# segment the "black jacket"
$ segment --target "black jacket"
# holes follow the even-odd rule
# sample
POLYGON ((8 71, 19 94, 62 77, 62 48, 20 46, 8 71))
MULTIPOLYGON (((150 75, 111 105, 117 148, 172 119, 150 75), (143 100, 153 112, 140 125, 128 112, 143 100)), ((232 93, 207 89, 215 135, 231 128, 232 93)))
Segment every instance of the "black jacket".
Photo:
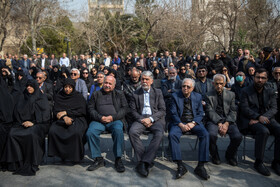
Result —
POLYGON ((257 92, 254 87, 254 85, 250 85, 242 90, 240 106, 241 110, 241 123, 238 124, 240 130, 248 128, 249 121, 252 119, 258 119, 261 115, 266 117, 270 120, 275 118, 274 117, 277 112, 277 108, 276 95, 274 90, 265 86, 263 90, 263 95, 264 109, 265 113, 260 115, 259 110, 259 104, 258 99, 257 92))
MULTIPOLYGON (((112 115, 113 119, 113 121, 125 119, 124 118, 128 110, 128 105, 127 101, 123 92, 118 90, 113 90, 112 92, 112 96, 113 104, 115 108, 116 114, 112 115)), ((93 93, 91 97, 88 105, 88 109, 90 114, 90 117, 91 121, 96 121, 101 122, 102 115, 98 113, 98 112, 96 109, 96 101, 101 95, 103 90, 101 88, 101 90, 94 92, 93 93)))

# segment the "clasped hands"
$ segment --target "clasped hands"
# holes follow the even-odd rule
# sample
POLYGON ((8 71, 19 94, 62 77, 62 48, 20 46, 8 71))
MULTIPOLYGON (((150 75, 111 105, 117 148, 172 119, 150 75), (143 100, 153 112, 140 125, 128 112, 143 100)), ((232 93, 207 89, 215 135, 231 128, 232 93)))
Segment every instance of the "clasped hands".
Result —
POLYGON ((144 126, 148 128, 152 126, 153 123, 152 122, 150 118, 145 118, 141 120, 141 122, 144 126))
POLYGON ((66 125, 72 125, 73 119, 67 116, 67 112, 66 111, 62 111, 58 113, 57 114, 57 118, 60 119, 63 117, 63 119, 66 125))
POLYGON ((22 123, 23 126, 27 128, 33 126, 34 124, 33 123, 29 121, 26 121, 22 123))
POLYGON ((178 127, 179 126, 181 128, 182 132, 186 132, 191 130, 195 125, 194 123, 190 122, 189 123, 183 124, 184 123, 179 123, 178 127))
POLYGON ((103 123, 109 123, 113 121, 113 117, 110 115, 108 116, 102 116, 101 121, 103 123))
POLYGON ((266 117, 265 116, 261 116, 257 119, 259 120, 253 119, 251 119, 249 123, 249 125, 253 125, 260 122, 260 123, 265 124, 270 124, 270 120, 266 117))
POLYGON ((224 123, 218 123, 219 131, 218 131, 221 136, 225 136, 228 130, 229 124, 230 123, 226 122, 224 123))

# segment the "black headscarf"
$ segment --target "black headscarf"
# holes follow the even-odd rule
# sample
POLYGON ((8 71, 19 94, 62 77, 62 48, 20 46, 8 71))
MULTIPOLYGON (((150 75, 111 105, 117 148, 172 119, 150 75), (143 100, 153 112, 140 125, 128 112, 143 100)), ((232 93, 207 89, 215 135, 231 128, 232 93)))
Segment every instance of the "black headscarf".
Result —
POLYGON ((67 85, 69 85, 73 87, 73 89, 72 93, 68 94, 65 93, 63 89, 56 95, 54 99, 54 115, 56 116, 58 112, 65 111, 66 111, 67 115, 68 116, 72 118, 80 117, 81 116, 76 116, 76 114, 82 114, 84 117, 86 114, 86 102, 84 98, 80 93, 75 90, 75 82, 73 79, 69 78, 64 80, 63 88, 66 86, 67 85))
POLYGON ((16 75, 16 77, 15 84, 11 93, 14 98, 15 103, 17 103, 18 99, 19 99, 19 95, 21 95, 25 89, 26 88, 26 84, 28 80, 25 74, 22 70, 19 70, 16 75), (20 80, 17 78, 20 76, 22 76, 22 79, 20 80))
POLYGON ((50 109, 46 95, 42 94, 39 88, 38 83, 34 80, 28 80, 26 84, 26 88, 30 85, 30 86, 34 88, 34 93, 30 94, 28 93, 27 89, 24 90, 23 94, 21 94, 17 104, 15 108, 15 113, 14 111, 15 118, 17 122, 22 123, 26 121, 30 121, 34 123, 34 124, 38 123, 42 124, 44 123, 48 123, 50 119, 50 109))
POLYGON ((14 101, 11 95, 9 94, 4 82, 2 79, 2 77, 0 77, 0 124, 5 123, 9 123, 13 121, 13 117, 14 101))
POLYGON ((58 80, 57 79, 61 76, 61 71, 60 71, 58 66, 56 65, 54 66, 53 67, 53 68, 50 72, 49 77, 50 75, 50 80, 54 82, 58 80), (58 70, 56 73, 54 70, 54 68, 57 68, 58 70))

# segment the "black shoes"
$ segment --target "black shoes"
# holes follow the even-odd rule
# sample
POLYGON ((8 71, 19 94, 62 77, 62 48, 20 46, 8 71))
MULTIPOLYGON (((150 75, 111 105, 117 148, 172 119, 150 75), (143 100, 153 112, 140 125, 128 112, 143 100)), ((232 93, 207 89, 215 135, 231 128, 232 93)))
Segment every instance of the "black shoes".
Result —
POLYGON ((180 178, 188 172, 188 171, 184 165, 182 163, 180 166, 179 164, 177 170, 176 175, 176 179, 179 179, 180 178))
POLYGON ((269 176, 272 174, 270 172, 263 163, 264 162, 256 163, 255 161, 254 167, 259 173, 265 176, 269 176))
POLYGON ((280 164, 278 162, 274 161, 273 161, 271 165, 271 166, 275 172, 276 174, 280 176, 280 164))
POLYGON ((226 153, 225 157, 229 165, 233 166, 237 166, 238 165, 237 161, 236 156, 230 156, 226 153))
POLYGON ((137 173, 144 177, 147 177, 149 175, 149 171, 153 166, 153 164, 143 163, 145 162, 139 162, 139 163, 136 167, 136 169, 137 173))
POLYGON ((98 157, 96 158, 95 158, 93 162, 87 169, 89 171, 93 171, 101 167, 105 166, 105 159, 104 161, 103 157, 98 157))
POLYGON ((115 163, 115 168, 117 172, 121 173, 125 171, 125 168, 122 162, 121 158, 116 158, 115 163))
POLYGON ((216 165, 220 165, 221 163, 221 161, 219 157, 218 153, 212 156, 212 163, 216 165))
POLYGON ((210 177, 207 173, 206 169, 202 166, 197 166, 194 171, 194 173, 200 177, 205 180, 208 180, 210 177))

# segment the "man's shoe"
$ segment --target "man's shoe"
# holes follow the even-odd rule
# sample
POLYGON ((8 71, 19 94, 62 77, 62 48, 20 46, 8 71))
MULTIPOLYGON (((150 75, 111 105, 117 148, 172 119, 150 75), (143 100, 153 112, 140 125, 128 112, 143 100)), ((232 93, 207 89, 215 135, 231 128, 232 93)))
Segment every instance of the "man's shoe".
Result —
POLYGON ((194 171, 194 173, 200 177, 205 180, 208 180, 210 177, 207 173, 206 169, 202 166, 197 166, 194 171))
POLYGON ((212 156, 212 163, 216 165, 220 165, 221 163, 219 156, 220 155, 214 155, 216 156, 212 156))
POLYGON ((275 172, 276 174, 280 176, 280 164, 275 161, 273 161, 271 166, 275 172))
POLYGON ((225 157, 229 165, 233 166, 237 166, 238 165, 237 160, 235 157, 229 157, 227 156, 225 157))
POLYGON ((87 169, 89 171, 93 171, 101 167, 105 166, 105 160, 102 158, 95 158, 93 162, 87 169))
POLYGON ((137 165, 136 170, 141 176, 146 177, 148 176, 148 171, 146 166, 144 162, 141 162, 137 165))
POLYGON ((188 172, 188 171, 184 165, 179 165, 177 169, 176 175, 176 179, 179 179, 180 178, 188 172))
POLYGON ((121 159, 119 158, 118 157, 115 161, 115 168, 117 172, 121 173, 125 171, 125 168, 123 164, 121 159))
POLYGON ((256 164, 255 162, 254 167, 254 168, 261 174, 265 176, 269 176, 272 174, 270 172, 263 163, 256 164))

